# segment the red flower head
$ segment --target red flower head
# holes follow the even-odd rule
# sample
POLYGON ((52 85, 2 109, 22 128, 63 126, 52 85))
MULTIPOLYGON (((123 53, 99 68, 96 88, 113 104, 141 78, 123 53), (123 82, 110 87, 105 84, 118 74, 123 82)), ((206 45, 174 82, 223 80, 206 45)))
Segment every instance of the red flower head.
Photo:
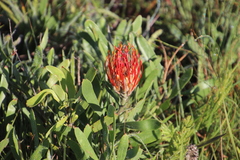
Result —
POLYGON ((105 65, 108 78, 114 89, 117 93, 124 97, 131 95, 131 94, 138 84, 142 75, 142 61, 140 60, 140 56, 138 52, 134 47, 134 46, 130 44, 126 45, 119 44, 119 46, 114 48, 113 52, 107 56, 106 62, 105 65))

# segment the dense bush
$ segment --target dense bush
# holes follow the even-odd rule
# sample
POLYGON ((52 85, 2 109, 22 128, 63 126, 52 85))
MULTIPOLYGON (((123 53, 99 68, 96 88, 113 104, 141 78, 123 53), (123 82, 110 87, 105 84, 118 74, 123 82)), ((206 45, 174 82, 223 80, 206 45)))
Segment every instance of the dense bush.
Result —
MULTIPOLYGON (((226 0, 222 1, 212 0, 201 1, 187 0, 172 0, 162 1, 158 0, 106 1, 71 0, 67 1, 57 0, 25 0, 21 1, 13 0, 2 0, 0 4, 1 8, 0 23, 1 27, 0 50, 0 113, 1 117, 0 147, 1 159, 155 159, 184 159, 189 145, 196 144, 199 154, 199 159, 240 159, 239 108, 239 99, 240 23, 240 0, 226 0), (108 54, 114 54, 119 44, 131 44, 134 48, 129 48, 128 54, 138 52, 141 56, 138 62, 138 55, 131 63, 128 56, 121 65, 125 66, 129 69, 128 81, 124 78, 109 82, 106 72, 107 66, 114 58, 106 62, 108 54), (138 84, 132 83, 131 66, 142 68, 135 71, 141 78, 138 84), (132 93, 125 92, 123 88, 116 89, 120 83, 129 85, 135 89, 132 93)), ((113 79, 119 76, 113 75, 113 79)))

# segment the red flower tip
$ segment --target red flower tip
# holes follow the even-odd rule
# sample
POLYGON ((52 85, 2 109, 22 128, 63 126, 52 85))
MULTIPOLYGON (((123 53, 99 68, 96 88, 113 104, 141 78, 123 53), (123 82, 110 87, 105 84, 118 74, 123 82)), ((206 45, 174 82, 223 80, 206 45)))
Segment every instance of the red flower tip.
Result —
POLYGON ((138 52, 134 47, 134 46, 130 44, 126 45, 119 44, 119 46, 114 48, 113 52, 108 55, 105 63, 106 71, 108 78, 114 89, 117 93, 124 97, 129 96, 137 86, 139 82, 142 75, 142 61, 140 60, 140 56, 138 52))

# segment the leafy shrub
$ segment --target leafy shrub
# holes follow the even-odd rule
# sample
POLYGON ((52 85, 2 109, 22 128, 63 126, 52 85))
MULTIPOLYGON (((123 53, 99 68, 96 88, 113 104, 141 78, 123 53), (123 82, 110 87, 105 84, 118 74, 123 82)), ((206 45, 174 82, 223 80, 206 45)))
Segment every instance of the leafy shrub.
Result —
MULTIPOLYGON (((144 7, 152 17, 148 18, 139 15, 134 18, 123 19, 114 12, 113 1, 109 4, 98 1, 64 1, 56 0, 50 1, 23 1, 5 0, 0 3, 3 16, 0 47, 0 114, 2 118, 0 122, 2 130, 0 134, 0 151, 2 159, 173 159, 184 159, 189 144, 199 144, 199 159, 216 159, 227 157, 231 159, 239 159, 239 137, 237 133, 239 126, 238 100, 239 94, 239 21, 239 1, 224 1, 216 5, 211 1, 204 2, 184 1, 142 1, 134 6, 138 8, 144 7), (114 91, 113 87, 108 81, 105 71, 105 63, 107 55, 111 53, 119 43, 125 44, 130 43, 140 52, 143 67, 141 80, 133 93, 127 97, 127 101, 122 103, 123 99, 114 91), (157 4, 156 10, 152 12, 148 3, 157 4), (210 139, 226 133, 221 139, 210 139)), ((129 7, 133 5, 122 3, 129 7)), ((127 12, 123 17, 128 17, 127 12)))

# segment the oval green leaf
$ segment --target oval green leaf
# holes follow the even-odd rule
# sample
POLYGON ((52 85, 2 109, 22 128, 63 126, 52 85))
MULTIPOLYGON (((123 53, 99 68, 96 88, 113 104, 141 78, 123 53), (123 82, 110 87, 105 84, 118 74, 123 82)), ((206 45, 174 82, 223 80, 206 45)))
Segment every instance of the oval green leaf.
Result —
POLYGON ((46 66, 46 69, 52 74, 57 77, 60 82, 63 78, 65 78, 65 76, 61 69, 58 68, 53 66, 46 66))
POLYGON ((42 102, 45 97, 50 94, 51 94, 56 101, 59 102, 60 100, 54 91, 50 89, 46 89, 42 91, 38 93, 38 94, 27 100, 26 105, 29 107, 33 107, 37 105, 42 102))
POLYGON ((9 140, 10 139, 7 138, 3 139, 0 143, 0 154, 2 152, 4 148, 8 145, 9 141, 9 140))
POLYGON ((128 144, 129 136, 126 134, 124 134, 121 139, 119 145, 117 153, 117 160, 125 160, 127 154, 128 146, 129 142, 128 144))
POLYGON ((150 119, 141 121, 133 122, 126 122, 125 124, 127 128, 138 130, 143 131, 150 130, 154 130, 160 128, 161 125, 160 122, 154 119, 150 119))
POLYGON ((99 25, 96 25, 93 21, 89 20, 88 20, 85 22, 85 26, 87 31, 96 42, 98 42, 98 46, 101 52, 104 59, 105 60, 106 55, 108 52, 108 42, 106 38, 98 26, 99 25))
POLYGON ((151 46, 150 46, 145 38, 141 35, 142 36, 140 36, 136 38, 138 47, 140 50, 146 61, 154 57, 155 55, 155 53, 151 46))
POLYGON ((139 90, 139 92, 137 96, 137 99, 141 99, 143 97, 148 94, 149 89, 151 88, 155 78, 157 78, 158 72, 158 70, 156 69, 154 70, 152 70, 152 71, 148 76, 145 81, 143 85, 139 90))
POLYGON ((44 33, 44 35, 40 44, 40 47, 43 51, 46 47, 48 42, 48 29, 46 29, 44 33))
POLYGON ((77 140, 79 145, 80 145, 83 150, 85 154, 89 156, 95 160, 98 160, 98 158, 93 149, 87 138, 83 132, 77 127, 75 128, 74 129, 75 136, 77 140))
POLYGON ((45 136, 47 138, 50 134, 52 131, 56 131, 58 129, 63 126, 69 117, 70 116, 66 116, 64 117, 63 117, 54 125, 49 129, 45 136))
POLYGON ((140 14, 134 21, 132 24, 132 33, 133 31, 136 35, 140 35, 142 32, 142 17, 140 14))
POLYGON ((33 153, 30 158, 30 160, 40 160, 44 158, 49 146, 49 141, 46 139, 44 139, 42 143, 37 147, 33 153))
POLYGON ((84 79, 82 83, 82 93, 84 97, 89 104, 94 104, 98 106, 99 106, 99 103, 93 88, 92 84, 88 79, 84 79))
POLYGON ((61 86, 56 84, 57 85, 53 85, 52 90, 54 91, 61 101, 62 101, 66 100, 67 96, 67 94, 63 89, 61 86))
POLYGON ((139 144, 147 144, 152 143, 160 139, 162 135, 161 132, 161 130, 159 129, 155 129, 157 130, 151 130, 153 131, 147 130, 140 133, 138 133, 131 135, 130 141, 131 145, 135 146, 139 146, 139 144))

